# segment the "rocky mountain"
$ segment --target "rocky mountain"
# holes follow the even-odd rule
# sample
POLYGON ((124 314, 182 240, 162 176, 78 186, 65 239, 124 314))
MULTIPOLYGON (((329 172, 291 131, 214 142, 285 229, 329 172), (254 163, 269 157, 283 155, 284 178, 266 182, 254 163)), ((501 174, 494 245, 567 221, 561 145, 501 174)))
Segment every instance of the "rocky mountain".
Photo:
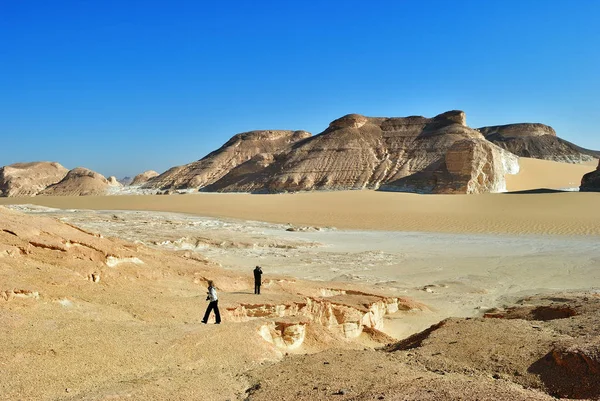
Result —
POLYGON ((132 181, 127 185, 141 185, 145 183, 149 180, 160 175, 157 171, 149 170, 135 176, 132 181))
POLYGON ((79 167, 69 171, 61 181, 48 187, 38 195, 55 196, 77 196, 100 195, 106 194, 106 190, 111 184, 104 176, 86 168, 79 167))
POLYGON ((5 166, 0 168, 0 196, 7 197, 32 196, 36 195, 47 187, 60 181, 66 176, 68 169, 55 162, 32 162, 30 163, 18 163, 5 166))
POLYGON ((353 114, 345 116, 332 122, 326 130, 320 134, 269 154, 258 153, 247 161, 233 168, 221 178, 206 186, 203 190, 228 192, 239 191, 264 192, 278 192, 312 190, 369 189, 433 193, 473 193, 502 191, 505 187, 504 174, 508 172, 516 173, 518 169, 517 157, 486 140, 482 134, 466 125, 465 113, 461 111, 450 111, 431 118, 416 116, 401 118, 376 118, 353 114))
POLYGON ((555 130, 551 127, 543 124, 535 123, 521 123, 516 124, 482 127, 478 129, 485 137, 489 141, 519 156, 533 158, 572 163, 579 163, 593 160, 595 158, 600 158, 600 152, 582 148, 557 136, 555 130))
POLYGON ((275 154, 311 136, 311 134, 305 131, 265 130, 267 131, 253 131, 237 134, 219 149, 200 160, 183 166, 174 167, 162 174, 148 181, 143 187, 147 188, 167 189, 194 188, 200 188, 213 183, 223 177, 232 169, 259 154, 275 154))
POLYGON ((123 186, 128 186, 132 184, 133 178, 129 176, 126 176, 118 180, 123 186))
POLYGON ((595 171, 588 173, 583 176, 580 188, 580 191, 585 192, 600 192, 600 161, 599 164, 595 171))

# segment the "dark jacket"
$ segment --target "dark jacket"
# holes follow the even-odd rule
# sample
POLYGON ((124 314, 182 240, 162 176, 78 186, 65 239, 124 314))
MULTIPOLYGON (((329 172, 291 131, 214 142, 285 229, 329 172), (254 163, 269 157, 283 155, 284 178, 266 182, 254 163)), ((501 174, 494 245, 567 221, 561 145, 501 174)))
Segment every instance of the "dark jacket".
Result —
POLYGON ((262 271, 262 269, 258 267, 256 268, 255 268, 253 272, 254 272, 254 276, 255 282, 256 284, 260 285, 261 281, 262 271))

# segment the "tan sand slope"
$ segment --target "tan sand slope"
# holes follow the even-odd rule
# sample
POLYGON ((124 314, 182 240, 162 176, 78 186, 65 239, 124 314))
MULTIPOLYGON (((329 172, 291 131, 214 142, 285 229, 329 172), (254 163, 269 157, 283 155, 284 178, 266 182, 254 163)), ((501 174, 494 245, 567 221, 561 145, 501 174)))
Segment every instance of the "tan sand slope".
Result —
POLYGON ((328 285, 272 276, 262 284, 267 294, 257 299, 251 290, 251 276, 220 269, 191 252, 165 252, 114 238, 107 238, 49 218, 30 216, 0 208, 0 337, 3 345, 0 349, 0 398, 25 400, 96 399, 177 400, 238 399, 248 385, 240 374, 267 361, 277 361, 287 352, 314 352, 330 347, 360 348, 391 341, 389 337, 379 331, 385 314, 412 310, 416 313, 425 307, 406 298, 392 297, 376 292, 358 291, 348 284, 339 283, 333 290, 328 285), (200 324, 205 305, 206 280, 214 279, 219 291, 223 324, 217 326, 200 324))
POLYGON ((122 210, 139 210, 180 212, 212 217, 224 217, 300 225, 330 226, 340 228, 460 233, 486 233, 580 235, 600 235, 600 193, 498 194, 474 195, 424 195, 369 191, 360 191, 319 192, 271 195, 229 194, 207 194, 156 196, 52 197, 18 198, 1 198, 0 204, 32 204, 65 209, 122 210))
POLYGON ((520 170, 518 174, 514 175, 506 175, 507 191, 518 191, 531 190, 543 188, 552 189, 567 189, 579 188, 583 175, 594 170, 598 162, 595 160, 580 164, 572 164, 546 160, 527 158, 521 157, 519 160, 520 170))

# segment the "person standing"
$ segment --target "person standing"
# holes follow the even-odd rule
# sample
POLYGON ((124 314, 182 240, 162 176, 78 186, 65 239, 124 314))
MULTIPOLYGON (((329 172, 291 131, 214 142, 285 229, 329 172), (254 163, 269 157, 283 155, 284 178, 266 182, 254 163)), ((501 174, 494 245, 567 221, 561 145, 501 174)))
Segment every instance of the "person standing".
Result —
POLYGON ((214 284, 212 280, 208 281, 207 301, 210 301, 204 316, 202 323, 206 324, 208 320, 210 314, 212 310, 214 310, 215 316, 215 324, 220 324, 221 321, 220 314, 218 307, 218 299, 216 289, 214 288, 214 284))
POLYGON ((261 277, 263 272, 260 266, 256 266, 253 272, 254 272, 254 278, 255 286, 254 293, 256 294, 260 294, 261 281, 261 277))

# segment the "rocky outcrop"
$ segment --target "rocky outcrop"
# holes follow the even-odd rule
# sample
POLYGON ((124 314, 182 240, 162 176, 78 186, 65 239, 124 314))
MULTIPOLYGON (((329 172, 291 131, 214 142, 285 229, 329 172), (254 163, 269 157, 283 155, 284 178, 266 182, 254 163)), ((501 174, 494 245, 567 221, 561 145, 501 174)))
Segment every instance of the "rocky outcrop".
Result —
POLYGON ((54 162, 32 162, 30 163, 17 163, 0 168, 0 196, 8 197, 29 196, 35 196, 47 187, 60 181, 64 178, 68 170, 58 163, 54 162))
POLYGON ((585 174, 582 178, 580 189, 580 191, 585 192, 600 192, 600 160, 599 164, 595 171, 585 174))
POLYGON ((105 195, 107 189, 110 185, 109 181, 102 175, 85 168, 79 167, 69 171, 65 177, 59 182, 50 186, 40 193, 39 195, 53 196, 78 196, 101 195, 105 195))
POLYGON ((333 121, 323 133, 297 144, 278 154, 258 154, 246 162, 239 165, 214 183, 206 187, 205 191, 223 191, 278 192, 318 190, 366 189, 436 193, 464 193, 495 192, 505 190, 504 173, 515 172, 516 158, 485 140, 481 133, 466 126, 465 112, 455 110, 444 113, 432 118, 414 116, 403 118, 375 118, 352 114, 333 121), (461 141, 462 146, 452 147, 461 141))
POLYGON ((109 185, 115 187, 123 187, 123 184, 114 176, 110 176, 107 180, 109 185))
POLYGON ((234 168, 260 154, 269 154, 274 155, 311 136, 307 131, 265 130, 263 131, 253 131, 237 134, 219 149, 215 151, 198 161, 182 166, 175 167, 148 181, 143 187, 161 189, 201 188, 211 184, 220 179, 234 168))
POLYGON ((153 170, 148 170, 144 172, 135 176, 129 185, 141 185, 145 183, 149 180, 155 177, 159 176, 159 173, 153 170))
POLYGON ((535 123, 521 123, 504 125, 483 127, 478 129, 485 137, 486 139, 503 148, 519 156, 557 161, 561 162, 578 163, 590 161, 596 158, 600 157, 600 152, 582 148, 558 137, 555 131, 552 127, 543 124, 535 123))
POLYGON ((445 193, 460 193, 465 194, 506 192, 505 174, 517 174, 519 170, 518 158, 511 153, 485 140, 475 139, 455 142, 446 154, 444 168, 439 175, 438 188, 436 192, 445 193))

